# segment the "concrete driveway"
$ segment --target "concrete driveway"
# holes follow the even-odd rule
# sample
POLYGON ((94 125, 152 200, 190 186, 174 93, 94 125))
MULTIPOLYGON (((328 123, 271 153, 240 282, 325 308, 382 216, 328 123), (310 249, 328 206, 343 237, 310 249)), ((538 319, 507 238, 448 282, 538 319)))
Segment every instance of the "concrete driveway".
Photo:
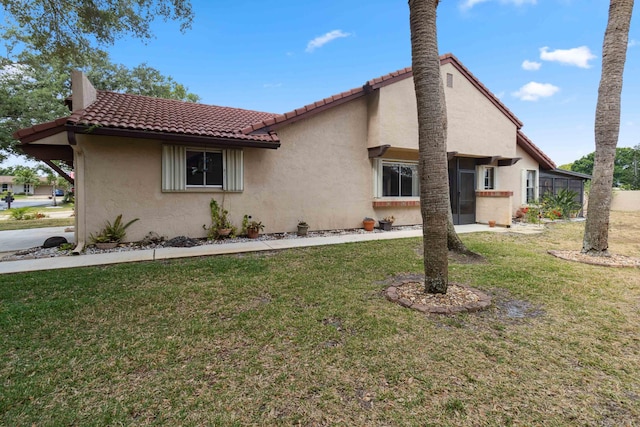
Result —
POLYGON ((34 247, 41 246, 47 238, 57 236, 65 237, 69 242, 74 243, 74 233, 63 231, 68 227, 48 227, 42 228, 16 230, 0 231, 0 252, 10 252, 28 249, 34 247))

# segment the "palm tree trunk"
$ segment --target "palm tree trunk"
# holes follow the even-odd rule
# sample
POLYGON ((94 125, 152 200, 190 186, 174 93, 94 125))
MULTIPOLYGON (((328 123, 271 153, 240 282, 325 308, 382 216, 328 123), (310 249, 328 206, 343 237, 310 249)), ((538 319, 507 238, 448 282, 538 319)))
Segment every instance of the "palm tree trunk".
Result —
POLYGON ((420 191, 421 211, 423 222, 424 263, 425 275, 425 291, 429 293, 446 293, 448 284, 448 265, 447 226, 450 209, 446 146, 446 111, 444 101, 444 89, 440 74, 440 64, 437 40, 436 23, 436 11, 439 0, 409 0, 412 50, 412 66, 418 113, 420 191))
POLYGON ((619 133, 621 96, 624 69, 628 40, 628 36, 634 0, 611 0, 610 4, 608 21, 603 44, 602 71, 596 110, 595 127, 595 144, 596 148, 592 183, 589 199, 589 210, 585 227, 582 252, 594 256, 608 256, 608 239, 609 217, 611 204, 614 164, 619 133))

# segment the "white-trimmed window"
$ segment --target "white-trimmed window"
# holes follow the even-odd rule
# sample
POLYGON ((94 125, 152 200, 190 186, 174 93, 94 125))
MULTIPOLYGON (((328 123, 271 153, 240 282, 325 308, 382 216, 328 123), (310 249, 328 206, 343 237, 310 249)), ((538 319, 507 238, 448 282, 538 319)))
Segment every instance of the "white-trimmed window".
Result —
POLYGON ((9 191, 8 190, 8 185, 7 183, 3 183, 0 191, 3 192, 9 191))
POLYGON ((539 198, 538 189, 539 188, 538 181, 538 170, 522 170, 522 203, 526 204, 535 202, 539 198))
POLYGON ((209 149, 169 145, 164 145, 162 153, 162 191, 186 191, 198 189, 205 189, 231 191, 243 191, 243 151, 236 149, 209 149))
POLYGON ((492 166, 480 166, 479 177, 480 181, 478 187, 479 189, 486 190, 493 190, 497 189, 497 168, 492 166))
POLYGON ((419 197, 419 185, 418 166, 417 162, 376 159, 376 182, 377 186, 376 197, 419 197))

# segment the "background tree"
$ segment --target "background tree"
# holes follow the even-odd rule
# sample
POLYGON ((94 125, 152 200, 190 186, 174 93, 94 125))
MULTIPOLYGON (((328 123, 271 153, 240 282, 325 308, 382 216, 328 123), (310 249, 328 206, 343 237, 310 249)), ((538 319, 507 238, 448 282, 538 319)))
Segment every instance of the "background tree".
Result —
POLYGON ((81 69, 87 73, 95 86, 100 89, 191 101, 197 101, 198 97, 170 77, 162 76, 158 70, 143 64, 131 69, 111 63, 106 53, 97 48, 112 44, 116 39, 126 36, 132 36, 145 41, 153 37, 149 27, 156 18, 181 22, 181 32, 190 27, 193 17, 191 0, 1 0, 0 5, 10 25, 0 25, 0 33, 8 52, 7 57, 0 58, 0 161, 4 160, 15 144, 10 135, 16 130, 69 114, 62 101, 70 92, 69 76, 72 69, 81 69))
POLYGON ((67 63, 50 58, 48 64, 42 55, 29 51, 23 51, 14 59, 0 58, 0 161, 9 153, 20 155, 14 148, 18 142, 11 136, 16 130, 69 115, 70 111, 64 104, 64 100, 71 94, 70 73, 73 68, 83 69, 97 89, 196 102, 200 99, 183 85, 178 83, 169 76, 164 76, 155 68, 142 64, 130 69, 123 65, 111 63, 107 53, 99 51, 92 52, 84 61, 84 65, 67 63))
POLYGON ((124 36, 132 36, 146 41, 153 37, 149 26, 158 17, 167 20, 174 20, 181 23, 181 32, 190 27, 193 17, 191 2, 186 0, 41 0, 1 0, 0 5, 14 26, 2 28, 6 37, 31 47, 48 58, 70 62, 81 62, 95 49, 94 45, 103 46, 113 44, 115 40, 124 36))
MULTIPOLYGON (((640 190, 640 144, 632 148, 628 147, 617 147, 614 162, 613 180, 611 185, 629 190, 640 190)), ((593 171, 595 156, 595 152, 582 157, 571 164, 569 170, 592 175, 593 171)))
POLYGON ((614 167, 614 162, 619 133, 621 96, 624 67, 628 42, 628 36, 634 0, 611 0, 609 10, 608 21, 603 44, 602 71, 598 94, 595 123, 595 150, 593 176, 589 201, 589 210, 585 227, 582 252, 590 255, 599 256, 608 255, 608 237, 609 217, 611 204, 614 167))
POLYGON ((423 224, 424 263, 425 273, 425 291, 429 293, 446 293, 448 285, 448 255, 447 226, 451 208, 449 197, 446 145, 446 113, 443 85, 440 74, 440 63, 437 40, 436 15, 439 0, 409 0, 413 74, 417 103, 419 148, 420 200, 423 224))
POLYGON ((35 169, 26 167, 16 168, 18 169, 14 173, 13 185, 29 185, 35 188, 40 185, 40 177, 35 169))

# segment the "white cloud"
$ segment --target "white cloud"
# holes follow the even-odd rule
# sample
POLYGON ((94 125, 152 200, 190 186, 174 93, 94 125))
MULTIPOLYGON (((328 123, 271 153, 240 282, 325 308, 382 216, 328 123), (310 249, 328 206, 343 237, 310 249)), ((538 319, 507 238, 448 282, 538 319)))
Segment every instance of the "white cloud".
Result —
POLYGON ((596 57, 587 46, 580 46, 580 47, 568 49, 557 49, 550 52, 548 47, 544 47, 540 48, 540 57, 542 60, 559 62, 562 64, 576 66, 582 68, 591 68, 589 61, 595 59, 596 57))
POLYGON ((629 48, 639 45, 640 43, 634 39, 630 39, 632 40, 629 40, 628 44, 628 48, 629 48))
POLYGON ((537 4, 537 0, 464 0, 459 4, 459 8, 464 11, 468 10, 472 8, 476 5, 490 1, 499 1, 499 3, 509 5, 522 6, 526 4, 530 4, 534 5, 537 4))
POLYGON ((540 69, 542 64, 538 62, 526 60, 525 59, 521 65, 524 70, 531 71, 536 71, 540 69))
POLYGON ((308 42, 306 52, 312 52, 316 49, 321 47, 326 44, 338 38, 342 38, 351 36, 351 33, 346 33, 341 30, 333 30, 321 36, 319 36, 308 42))
POLYGON ((521 87, 517 92, 513 92, 512 95, 524 101, 537 101, 538 99, 552 96, 560 90, 560 88, 551 84, 547 83, 540 83, 532 81, 521 87))

